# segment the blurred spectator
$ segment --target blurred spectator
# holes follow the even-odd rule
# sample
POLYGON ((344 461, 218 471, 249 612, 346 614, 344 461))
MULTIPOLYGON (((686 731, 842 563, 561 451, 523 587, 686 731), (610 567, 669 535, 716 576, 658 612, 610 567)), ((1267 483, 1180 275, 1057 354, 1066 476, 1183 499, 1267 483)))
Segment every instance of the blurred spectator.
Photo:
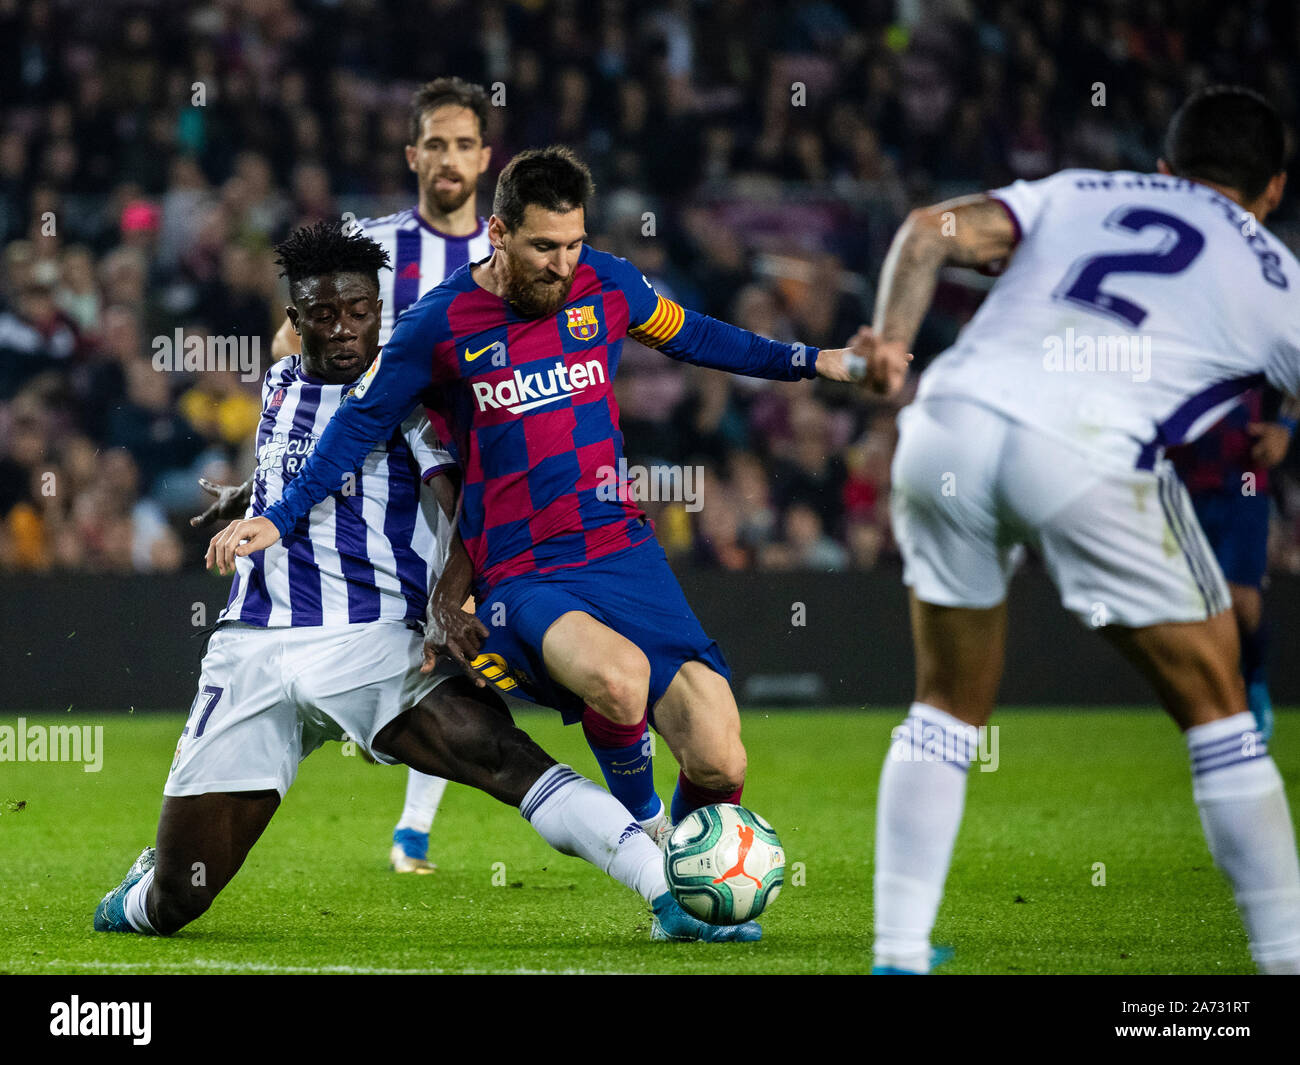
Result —
POLYGON ((60 263, 60 282, 55 299, 59 308, 68 317, 78 330, 92 334, 98 328, 101 310, 101 295, 95 279, 94 258, 89 249, 83 246, 75 246, 65 250, 60 263))
POLYGON ((49 428, 46 414, 38 405, 28 401, 16 401, 7 409, 2 428, 7 445, 0 457, 0 520, 3 524, 3 548, 0 555, 6 567, 17 569, 44 569, 48 564, 44 525, 41 515, 39 480, 48 451, 47 439, 49 428))
POLYGON ((47 259, 33 265, 18 289, 14 309, 0 312, 0 397, 12 396, 29 380, 42 372, 67 366, 79 348, 80 336, 71 318, 60 309, 56 296, 59 277, 58 265, 47 259))
POLYGON ((206 372, 178 398, 178 410, 196 433, 206 440, 238 449, 255 431, 261 414, 260 397, 255 384, 251 389, 240 380, 238 372, 206 372))
MULTIPOLYGON (((780 341, 839 346, 870 316, 875 276, 893 233, 912 205, 1046 174, 1061 166, 1152 168, 1166 121, 1181 98, 1207 80, 1241 80, 1267 93, 1294 128, 1300 91, 1295 60, 1300 14, 1296 4, 1215 5, 1208 0, 1113 0, 1105 5, 958 0, 900 4, 827 0, 812 4, 616 0, 513 4, 442 0, 433 5, 359 0, 212 0, 127 7, 59 0, 0 1, 0 569, 166 570, 202 564, 186 518, 196 470, 243 479, 259 412, 258 387, 227 373, 159 373, 150 362, 156 343, 179 328, 269 343, 286 303, 269 248, 294 225, 347 212, 371 218, 410 206, 416 195, 404 158, 407 97, 418 81, 449 73, 484 81, 501 94, 487 129, 495 174, 516 151, 560 139, 591 162, 599 190, 587 226, 598 245, 629 257, 671 299, 780 341)), ((628 461, 705 470, 702 511, 672 500, 648 507, 673 557, 723 569, 870 566, 895 555, 887 515, 894 411, 842 387, 776 384, 701 371, 629 342, 615 383, 628 461)), ((980 303, 987 281, 944 274, 915 348, 918 370, 951 340, 980 303)), ((1300 526, 1279 518, 1270 554, 1276 566, 1300 570, 1300 526)), ((1300 249, 1300 220, 1291 196, 1269 225, 1291 247, 1300 249)), ((1281 500, 1300 500, 1297 458, 1276 477, 1281 500)))
POLYGON ((788 508, 785 519, 785 545, 788 551, 791 565, 796 568, 836 571, 843 569, 848 562, 848 554, 840 544, 826 535, 820 515, 813 507, 805 503, 795 503, 788 508))
POLYGON ((762 460, 752 453, 737 451, 732 454, 730 466, 731 486, 741 514, 738 536, 741 543, 751 548, 760 549, 776 537, 777 512, 773 503, 770 481, 762 460))
POLYGON ((106 438, 110 446, 122 448, 134 458, 141 482, 147 491, 158 476, 170 469, 189 467, 204 448, 199 436, 176 410, 169 387, 169 374, 155 370, 148 360, 141 359, 126 366, 126 395, 123 403, 112 411, 109 417, 106 438))
POLYGON ((702 508, 697 515, 699 532, 694 560, 698 565, 728 570, 740 570, 752 568, 757 553, 741 540, 741 509, 733 493, 713 476, 705 480, 702 508))
POLYGON ((831 417, 826 407, 805 389, 797 392, 789 405, 789 423, 791 438, 774 464, 775 494, 784 508, 803 503, 815 512, 825 530, 837 533, 841 531, 844 508, 843 490, 847 475, 844 461, 834 444, 831 417))

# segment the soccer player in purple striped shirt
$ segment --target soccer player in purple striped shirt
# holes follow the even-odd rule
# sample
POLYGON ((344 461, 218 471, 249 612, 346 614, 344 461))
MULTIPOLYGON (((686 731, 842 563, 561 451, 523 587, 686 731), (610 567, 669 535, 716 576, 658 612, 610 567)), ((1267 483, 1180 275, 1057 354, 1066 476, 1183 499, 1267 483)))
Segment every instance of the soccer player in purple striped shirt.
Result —
MULTIPOLYGON (((168 935, 200 916, 239 868, 294 780, 300 761, 327 740, 350 736, 377 761, 408 766, 477 787, 514 806, 554 848, 592 862, 646 899, 654 907, 656 939, 742 941, 760 938, 756 923, 719 929, 690 917, 669 895, 659 850, 612 795, 551 758, 517 728, 497 693, 480 690, 453 668, 424 664, 421 618, 445 553, 434 527, 436 505, 421 488, 443 465, 423 414, 408 412, 401 425, 375 443, 346 484, 300 516, 273 551, 239 561, 231 594, 202 662, 199 691, 165 786, 156 847, 148 847, 95 911, 96 930, 168 935)), ((378 353, 378 270, 388 264, 384 248, 334 222, 295 232, 278 250, 294 303, 288 313, 301 331, 304 352, 272 367, 266 377, 250 514, 260 514, 294 482, 321 433, 378 353)))
MULTIPOLYGON (((484 88, 451 76, 425 83, 413 93, 409 110, 409 142, 405 148, 405 164, 417 177, 418 203, 394 214, 356 223, 362 232, 385 248, 393 268, 380 274, 380 347, 387 343, 397 318, 416 300, 471 260, 491 253, 486 221, 477 212, 476 184, 490 163, 491 149, 484 140, 491 104, 484 88)), ((411 770, 408 774, 404 804, 393 834, 389 855, 390 866, 398 873, 431 874, 437 867, 428 857, 430 831, 447 781, 411 770)), ((273 357, 299 352, 299 338, 287 317, 272 343, 273 357)))
MULTIPOLYGON (((627 492, 613 381, 625 337, 631 336, 680 361, 776 380, 865 378, 879 392, 900 387, 909 355, 879 356, 869 331, 860 331, 853 348, 821 350, 777 343, 688 310, 659 295, 635 266, 586 246, 585 207, 593 188, 587 168, 567 149, 552 147, 515 156, 499 178, 489 233, 495 251, 490 259, 457 272, 403 315, 384 350, 286 494, 260 517, 234 524, 212 544, 223 565, 269 547, 339 482, 418 400, 440 416, 465 477, 459 548, 440 589, 443 621, 482 646, 472 665, 500 686, 561 710, 566 721, 581 720, 588 706, 606 738, 602 767, 612 790, 645 827, 664 817, 649 771, 649 743, 643 743, 647 714, 682 766, 671 810, 674 822, 701 805, 739 800, 747 765, 727 664, 688 607, 646 517, 627 492), (472 571, 479 624, 456 617, 472 571)), ((465 660, 454 637, 441 644, 465 660)))

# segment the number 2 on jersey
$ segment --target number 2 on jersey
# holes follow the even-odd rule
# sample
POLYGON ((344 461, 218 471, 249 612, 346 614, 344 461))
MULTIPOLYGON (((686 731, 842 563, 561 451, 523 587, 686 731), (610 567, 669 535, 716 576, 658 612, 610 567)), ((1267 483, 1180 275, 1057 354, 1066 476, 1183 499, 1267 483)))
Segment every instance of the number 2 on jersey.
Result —
POLYGON ((1200 231, 1183 220, 1165 212, 1151 208, 1128 205, 1118 208, 1105 219, 1104 225, 1108 230, 1138 234, 1150 228, 1162 229, 1164 237, 1160 245, 1151 251, 1127 253, 1109 252, 1077 259, 1052 295, 1119 320, 1133 328, 1138 328, 1149 312, 1144 307, 1113 292, 1103 290, 1102 285, 1111 273, 1137 273, 1175 275, 1187 269, 1205 247, 1205 238, 1200 231))

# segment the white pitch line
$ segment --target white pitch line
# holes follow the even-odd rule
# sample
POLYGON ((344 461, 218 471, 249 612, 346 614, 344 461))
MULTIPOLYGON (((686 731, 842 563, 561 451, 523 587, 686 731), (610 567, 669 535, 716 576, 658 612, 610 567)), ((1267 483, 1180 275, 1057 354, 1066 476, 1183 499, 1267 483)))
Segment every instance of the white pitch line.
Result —
POLYGON ((143 970, 166 970, 159 975, 182 972, 187 968, 203 971, 223 971, 233 973, 373 975, 615 975, 616 971, 576 969, 563 969, 557 970, 518 968, 505 970, 481 969, 403 968, 362 967, 341 965, 319 966, 298 966, 251 962, 240 962, 198 958, 181 961, 169 966, 168 962, 115 962, 52 960, 43 963, 44 968, 65 971, 73 969, 89 969, 116 972, 127 972, 143 970))

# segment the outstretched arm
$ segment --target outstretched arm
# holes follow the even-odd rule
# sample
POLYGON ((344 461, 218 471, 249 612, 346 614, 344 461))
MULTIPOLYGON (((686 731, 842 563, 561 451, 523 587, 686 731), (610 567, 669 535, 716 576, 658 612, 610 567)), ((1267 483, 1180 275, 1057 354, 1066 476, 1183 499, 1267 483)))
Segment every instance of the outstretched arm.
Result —
POLYGON ((799 344, 783 344, 685 308, 661 296, 655 310, 646 322, 629 330, 629 335, 678 361, 753 377, 791 381, 820 376, 837 381, 864 381, 874 391, 890 395, 901 386, 910 354, 877 352, 871 332, 860 330, 848 348, 818 349, 799 344))
POLYGON ((1006 257, 1012 252, 1020 235, 1009 211, 997 200, 983 193, 913 210, 894 238, 881 270, 873 323, 879 346, 910 347, 930 305, 940 268, 945 265, 982 266, 1006 257))
POLYGON ((671 300, 659 296, 656 312, 644 323, 628 330, 630 336, 678 361, 753 377, 790 381, 815 377, 818 349, 780 343, 682 307, 671 300))

